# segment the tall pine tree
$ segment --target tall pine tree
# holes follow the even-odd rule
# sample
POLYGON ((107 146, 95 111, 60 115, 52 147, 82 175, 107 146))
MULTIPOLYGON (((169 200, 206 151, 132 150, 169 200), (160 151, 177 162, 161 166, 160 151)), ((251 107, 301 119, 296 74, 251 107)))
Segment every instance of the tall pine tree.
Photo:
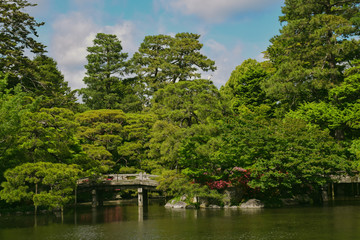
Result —
POLYGON ((128 70, 126 61, 128 54, 123 52, 120 40, 115 35, 100 33, 99 32, 93 42, 95 44, 87 49, 89 53, 87 56, 88 63, 85 67, 87 70, 84 80, 87 87, 80 90, 85 104, 91 109, 121 109, 125 111, 135 111, 141 109, 141 103, 134 90, 135 88, 135 84, 133 79, 123 79, 128 70))
POLYGON ((360 1, 356 0, 285 0, 285 5, 282 9, 283 16, 279 18, 280 22, 284 25, 279 35, 271 39, 271 45, 267 50, 267 57, 277 66, 277 71, 264 85, 268 94, 277 97, 280 103, 287 108, 295 108, 301 103, 307 101, 318 101, 327 98, 329 90, 343 81, 344 77, 343 73, 345 68, 349 65, 351 60, 359 58, 360 54, 360 47, 358 38, 360 31, 360 1))

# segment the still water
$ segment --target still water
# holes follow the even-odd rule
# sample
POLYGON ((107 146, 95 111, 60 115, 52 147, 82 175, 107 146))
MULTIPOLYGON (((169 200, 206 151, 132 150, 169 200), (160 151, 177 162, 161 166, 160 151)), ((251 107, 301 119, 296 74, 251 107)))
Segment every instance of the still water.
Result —
POLYGON ((319 207, 301 207, 257 210, 219 209, 187 210, 165 209, 161 204, 153 204, 143 210, 134 205, 127 205, 107 206, 96 209, 87 206, 79 207, 75 210, 67 210, 63 218, 52 215, 43 215, 35 217, 30 215, 16 216, 0 216, 0 240, 32 240, 93 240, 102 239, 106 240, 121 239, 167 239, 171 240, 190 239, 200 239, 275 240, 305 240, 309 239, 324 240, 350 240, 360 239, 360 202, 338 202, 319 207))

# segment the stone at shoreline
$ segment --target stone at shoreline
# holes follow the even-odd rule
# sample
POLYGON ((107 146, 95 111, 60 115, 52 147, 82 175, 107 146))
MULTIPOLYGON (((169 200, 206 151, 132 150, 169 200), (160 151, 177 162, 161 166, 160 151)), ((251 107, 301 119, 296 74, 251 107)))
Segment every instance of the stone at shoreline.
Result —
POLYGON ((188 204, 182 201, 179 201, 175 203, 172 207, 172 208, 177 209, 186 208, 186 207, 188 204))
POLYGON ((239 207, 234 205, 233 206, 229 205, 225 205, 224 208, 227 209, 236 209, 239 207))
POLYGON ((208 208, 211 208, 215 209, 222 208, 220 206, 216 205, 212 205, 214 204, 208 206, 208 208))
POLYGON ((182 201, 170 200, 170 201, 166 203, 165 207, 168 208, 180 209, 184 208, 184 209, 188 207, 186 206, 191 206, 186 203, 182 201))
POLYGON ((264 202, 263 204, 260 200, 256 199, 251 199, 246 202, 240 205, 240 208, 243 209, 255 209, 264 208, 264 202))

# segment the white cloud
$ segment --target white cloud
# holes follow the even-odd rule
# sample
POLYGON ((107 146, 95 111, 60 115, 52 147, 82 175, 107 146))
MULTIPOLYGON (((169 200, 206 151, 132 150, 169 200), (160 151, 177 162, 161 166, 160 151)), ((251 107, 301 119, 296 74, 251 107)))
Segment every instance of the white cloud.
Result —
POLYGON ((275 3, 281 2, 284 0, 218 0, 157 0, 157 4, 160 5, 168 10, 179 11, 186 15, 195 15, 208 21, 213 22, 218 22, 222 21, 227 17, 236 13, 263 9, 275 3))
POLYGON ((29 0, 28 2, 32 4, 37 4, 37 6, 28 8, 25 10, 31 14, 29 15, 42 14, 49 12, 50 6, 50 2, 47 0, 29 0))
POLYGON ((263 62, 268 60, 267 58, 266 60, 264 53, 261 53, 255 57, 255 61, 256 60, 259 62, 263 62))
POLYGON ((74 12, 65 15, 61 15, 53 24, 54 32, 52 39, 51 47, 49 50, 50 54, 58 63, 60 70, 64 73, 65 79, 73 89, 84 87, 82 80, 85 75, 84 65, 86 64, 87 47, 92 46, 96 34, 100 32, 111 34, 115 34, 122 41, 123 51, 132 53, 136 51, 136 44, 134 40, 136 34, 135 25, 128 20, 113 26, 101 26, 96 24, 93 20, 82 13, 74 12))
POLYGON ((205 54, 211 59, 215 61, 217 69, 214 73, 208 72, 202 73, 204 79, 211 78, 211 79, 217 87, 224 85, 228 80, 232 71, 234 70, 236 66, 241 64, 244 59, 242 51, 243 47, 241 43, 236 44, 235 46, 230 49, 226 48, 227 47, 222 44, 212 39, 205 42, 204 46, 204 50, 205 54))

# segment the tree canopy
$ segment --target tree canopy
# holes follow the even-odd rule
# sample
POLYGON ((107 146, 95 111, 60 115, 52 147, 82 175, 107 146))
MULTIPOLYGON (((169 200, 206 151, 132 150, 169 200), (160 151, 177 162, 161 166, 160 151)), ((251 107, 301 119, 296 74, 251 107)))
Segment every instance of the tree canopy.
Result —
POLYGON ((286 0, 282 10, 283 16, 279 17, 280 22, 284 24, 279 34, 271 39, 271 44, 267 50, 266 55, 277 68, 275 74, 264 83, 265 88, 268 94, 275 97, 284 105, 293 109, 301 103, 308 101, 314 101, 326 99, 330 89, 344 80, 344 69, 349 65, 351 61, 359 58, 359 41, 357 37, 359 34, 359 5, 358 1, 351 0, 339 1, 329 1, 325 0, 317 1, 295 0, 286 0))
POLYGON ((134 72, 139 76, 141 80, 145 82, 150 91, 150 94, 163 87, 168 83, 175 83, 181 81, 196 79, 201 77, 199 70, 206 71, 216 71, 215 62, 199 52, 203 45, 199 41, 200 35, 191 33, 178 33, 173 37, 166 35, 146 36, 144 40, 141 44, 138 51, 133 56, 132 61, 134 72))
POLYGON ((126 111, 138 111, 142 109, 141 102, 134 89, 135 86, 133 82, 136 79, 124 79, 124 77, 128 72, 128 65, 126 60, 129 54, 122 52, 121 42, 116 35, 98 33, 93 41, 94 45, 87 48, 89 53, 87 56, 88 63, 85 67, 87 70, 84 82, 87 86, 81 90, 84 103, 91 109, 122 109, 126 111))
POLYGON ((35 54, 41 54, 45 52, 45 46, 36 40, 38 36, 37 29, 45 23, 38 22, 26 12, 26 8, 36 6, 36 4, 32 4, 25 0, 8 0, 0 2, 0 72, 8 74, 8 88, 14 88, 17 84, 21 84, 22 88, 28 91, 30 91, 35 88, 40 87, 38 82, 32 77, 32 71, 34 68, 33 62, 26 56, 25 51, 26 49, 35 54))
POLYGON ((187 201, 194 197, 207 197, 222 201, 224 190, 230 187, 241 191, 243 200, 254 197, 269 200, 292 197, 298 194, 307 194, 315 199, 324 185, 334 181, 331 176, 356 173, 360 168, 360 50, 359 46, 360 16, 360 2, 353 0, 285 0, 280 19, 282 26, 279 35, 272 38, 265 54, 269 61, 259 62, 253 59, 246 60, 235 68, 227 82, 219 91, 212 81, 201 78, 201 72, 216 71, 215 62, 201 52, 203 45, 200 41, 200 35, 192 33, 146 36, 135 54, 129 60, 119 38, 112 34, 98 33, 87 51, 86 75, 83 80, 87 87, 78 91, 83 100, 76 100, 76 91, 70 89, 54 58, 45 55, 45 46, 37 41, 37 28, 42 25, 26 12, 26 8, 36 6, 25 0, 0 1, 0 178, 2 182, 0 190, 1 204, 17 201, 52 208, 61 208, 70 201, 78 176, 97 177, 103 174, 131 172, 144 172, 161 174, 159 189, 176 196, 187 195, 187 201))

